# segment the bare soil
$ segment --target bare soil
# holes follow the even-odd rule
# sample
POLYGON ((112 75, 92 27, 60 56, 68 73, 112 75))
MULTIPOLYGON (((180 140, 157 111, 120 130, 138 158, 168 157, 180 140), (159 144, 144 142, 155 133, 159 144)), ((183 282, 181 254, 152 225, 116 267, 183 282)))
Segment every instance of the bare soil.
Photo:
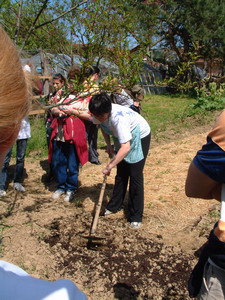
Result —
MULTIPOLYGON (((168 139, 162 143, 155 143, 152 136, 152 146, 145 167, 145 207, 143 225, 139 230, 130 229, 127 220, 127 213, 126 204, 124 211, 105 217, 100 215, 96 234, 93 236, 98 238, 89 250, 87 246, 89 233, 96 204, 98 200, 103 179, 101 172, 108 159, 104 149, 99 150, 102 165, 97 166, 87 163, 80 171, 80 188, 73 203, 64 202, 63 197, 57 200, 52 200, 51 195, 56 186, 55 182, 45 184, 45 175, 48 168, 47 160, 38 160, 38 153, 33 153, 33 157, 26 158, 26 174, 24 182, 27 192, 15 194, 10 181, 6 198, 0 199, 0 254, 2 259, 20 266, 32 275, 43 279, 54 280, 65 278, 73 280, 81 290, 85 292, 89 299, 95 300, 100 299, 155 299, 189 299, 187 291, 187 281, 191 270, 197 260, 198 249, 206 242, 208 234, 218 216, 219 204, 214 200, 191 199, 185 196, 184 191, 185 180, 189 164, 196 152, 205 141, 206 134, 210 128, 210 124, 176 136, 173 132, 167 132, 168 139)), ((113 188, 115 169, 108 179, 102 209, 106 206, 113 188)), ((10 170, 13 174, 13 163, 10 170)))

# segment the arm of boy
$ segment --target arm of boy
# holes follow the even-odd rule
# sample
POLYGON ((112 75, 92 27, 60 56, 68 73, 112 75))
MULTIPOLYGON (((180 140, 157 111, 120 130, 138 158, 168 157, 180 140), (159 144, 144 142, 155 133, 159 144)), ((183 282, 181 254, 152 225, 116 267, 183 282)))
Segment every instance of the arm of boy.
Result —
POLYGON ((102 133, 105 141, 106 143, 106 151, 109 155, 109 157, 113 155, 114 153, 114 147, 115 146, 111 145, 110 136, 101 128, 102 133))
POLYGON ((214 232, 217 237, 221 242, 225 242, 225 222, 221 220, 219 220, 218 223, 217 227, 214 230, 214 232))
POLYGON ((125 143, 122 143, 120 148, 116 155, 114 157, 111 161, 102 172, 103 172, 104 175, 110 175, 111 169, 121 162, 126 156, 129 153, 130 149, 130 141, 129 141, 125 143))
POLYGON ((217 227, 215 227, 214 232, 217 237, 221 242, 225 242, 225 184, 222 184, 221 191, 221 205, 220 216, 220 220, 218 222, 217 227))

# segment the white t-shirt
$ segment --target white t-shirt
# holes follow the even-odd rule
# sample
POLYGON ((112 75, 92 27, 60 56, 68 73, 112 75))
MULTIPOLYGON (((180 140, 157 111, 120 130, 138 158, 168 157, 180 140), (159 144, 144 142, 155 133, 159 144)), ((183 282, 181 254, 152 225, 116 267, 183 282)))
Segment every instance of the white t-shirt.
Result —
POLYGON ((58 280, 53 282, 49 281, 41 280, 33 277, 20 268, 14 265, 4 261, 0 261, 0 299, 3 300, 88 300, 84 293, 80 291, 72 281, 68 280, 58 280))
POLYGON ((20 130, 17 137, 18 141, 20 139, 26 139, 31 137, 31 132, 30 125, 28 117, 25 117, 22 121, 21 123, 20 130))
POLYGON ((31 73, 31 68, 27 63, 23 68, 24 71, 31 73))
MULTIPOLYGON (((117 104, 112 104, 112 110, 110 114, 109 119, 103 122, 103 130, 105 125, 111 132, 112 130, 112 135, 117 138, 118 138, 120 144, 125 143, 131 140, 132 136, 131 131, 139 125, 140 131, 140 135, 141 139, 145 137, 149 134, 150 134, 150 127, 146 120, 139 114, 131 109, 117 104)), ((93 123, 98 124, 100 123, 94 118, 93 119, 93 123)))

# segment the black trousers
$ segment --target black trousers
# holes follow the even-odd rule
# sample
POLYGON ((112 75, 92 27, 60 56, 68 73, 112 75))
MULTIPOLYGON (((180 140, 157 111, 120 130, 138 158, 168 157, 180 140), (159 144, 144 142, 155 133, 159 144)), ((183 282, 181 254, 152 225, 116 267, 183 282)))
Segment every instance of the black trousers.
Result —
POLYGON ((144 180, 143 171, 146 159, 150 147, 151 133, 143 139, 141 139, 142 149, 144 157, 141 161, 131 164, 123 160, 117 165, 117 173, 115 179, 115 183, 113 193, 111 198, 106 208, 114 213, 122 208, 125 196, 127 190, 128 182, 130 179, 129 188, 129 199, 128 203, 129 217, 129 222, 141 222, 143 214, 144 206, 144 180))

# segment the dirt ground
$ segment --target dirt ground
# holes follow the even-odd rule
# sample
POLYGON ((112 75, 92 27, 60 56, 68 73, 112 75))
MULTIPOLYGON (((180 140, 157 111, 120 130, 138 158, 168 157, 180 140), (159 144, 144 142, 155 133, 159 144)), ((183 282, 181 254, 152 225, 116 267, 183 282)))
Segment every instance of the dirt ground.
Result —
MULTIPOLYGON (((170 138, 159 144, 155 143, 152 136, 152 146, 145 166, 145 207, 143 225, 139 230, 130 229, 126 218, 127 214, 126 205, 125 210, 106 217, 100 216, 95 237, 103 238, 98 240, 100 244, 95 250, 87 248, 87 240, 93 216, 95 205, 98 200, 103 179, 101 172, 108 159, 104 149, 99 149, 101 165, 97 166, 87 163, 80 171, 80 188, 73 203, 67 203, 62 199, 54 200, 50 197, 55 188, 55 183, 48 184, 44 182, 46 171, 48 167, 47 161, 38 159, 38 153, 33 153, 34 158, 26 158, 26 177, 24 183, 27 192, 16 194, 12 189, 12 182, 9 182, 8 192, 5 198, 0 200, 0 251, 1 259, 11 262, 21 267, 32 275, 43 279, 54 280, 65 278, 73 280, 81 290, 85 292, 89 299, 95 300, 100 299, 152 299, 156 300, 165 299, 189 299, 186 286, 190 272, 197 260, 198 249, 206 242, 208 234, 217 218, 219 206, 216 201, 187 198, 184 193, 184 184, 189 164, 196 152, 205 141, 206 132, 210 129, 210 124, 177 136, 170 132, 170 138)), ((106 204, 112 191, 114 181, 115 169, 108 179, 102 209, 106 204)))

